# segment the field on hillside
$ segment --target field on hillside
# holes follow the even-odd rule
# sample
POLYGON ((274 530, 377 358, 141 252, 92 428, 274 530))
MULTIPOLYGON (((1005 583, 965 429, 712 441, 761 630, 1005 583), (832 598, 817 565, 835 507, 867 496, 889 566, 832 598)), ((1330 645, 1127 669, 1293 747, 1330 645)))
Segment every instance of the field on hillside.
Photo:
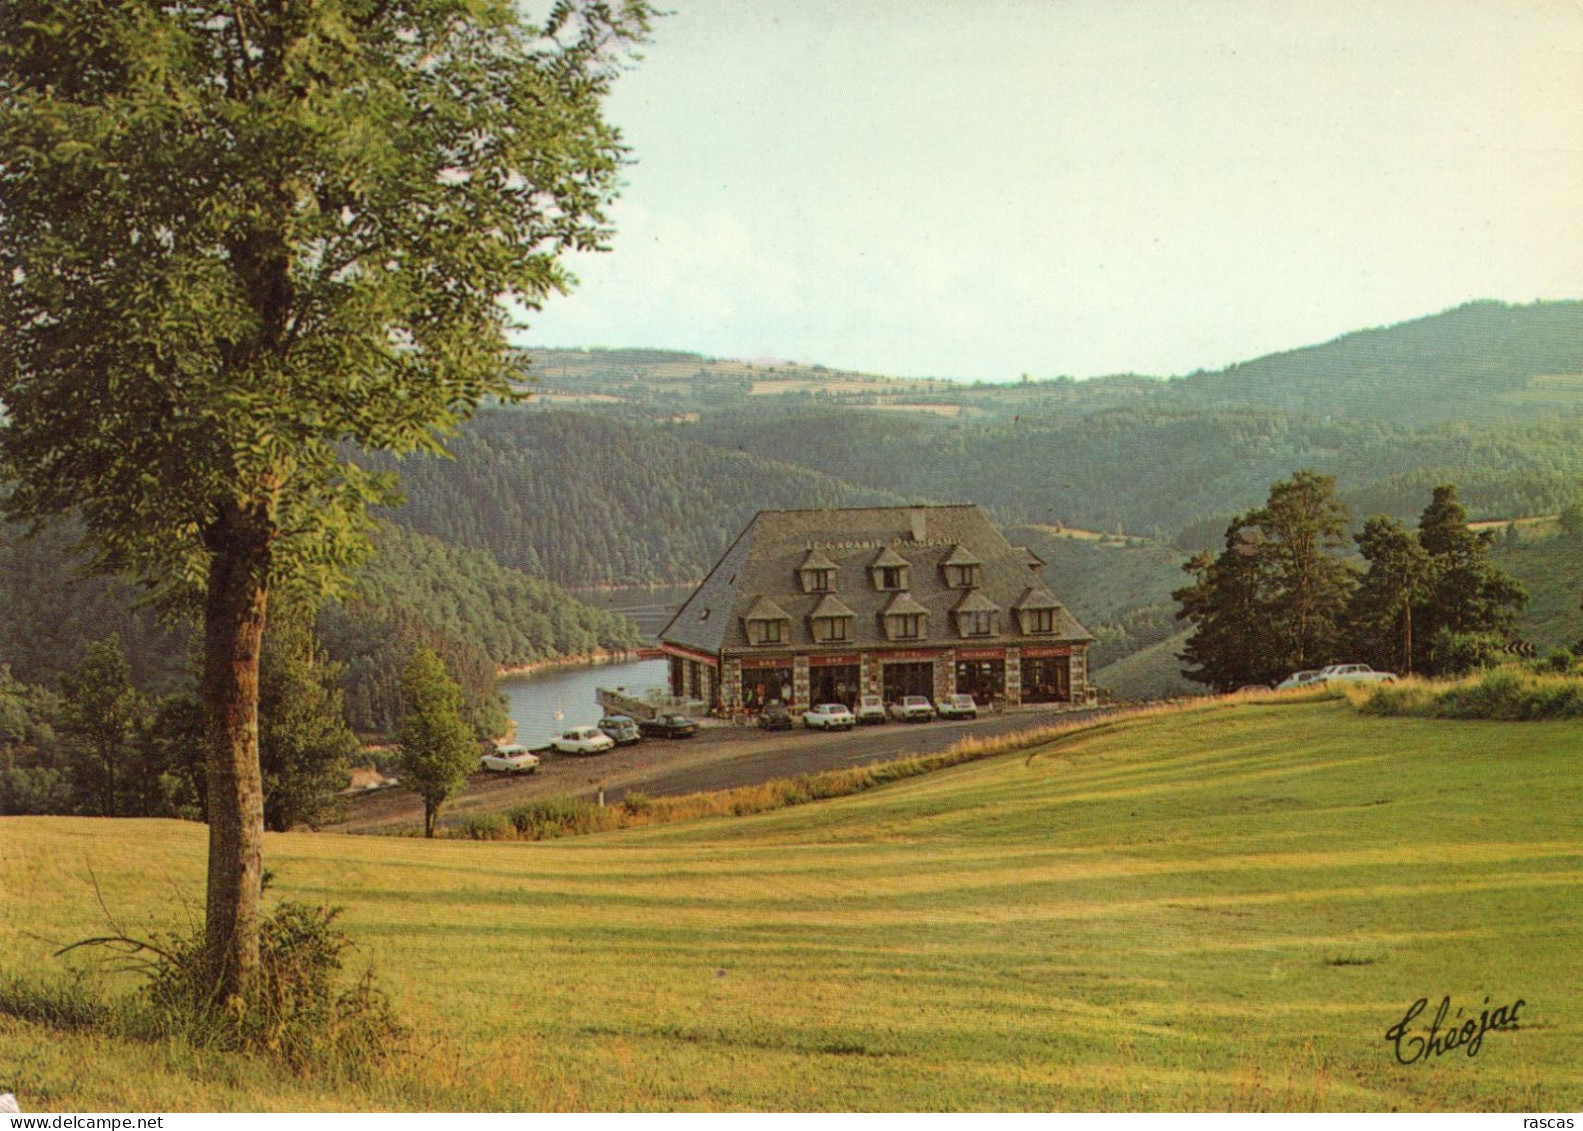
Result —
MULTIPOLYGON (((275 896, 344 906, 344 921, 418 1033, 411 1056, 378 1079, 350 1088, 276 1075, 262 1065, 51 1030, 0 1016, 0 1091, 16 1091, 25 1110, 384 1108, 493 1109, 1435 1109, 1576 1110, 1583 1102, 1583 1005, 1574 938, 1583 912, 1583 725, 1364 719, 1340 702, 1250 702, 1116 720, 1028 753, 1004 756, 852 797, 763 815, 540 843, 464 843, 296 834, 268 838, 275 896), (1384 1035, 1417 1000, 1450 997, 1453 1020, 1522 999, 1520 1030, 1488 1032, 1479 1048, 1401 1065, 1384 1035)), ((0 823, 0 974, 50 969, 50 944, 104 931, 92 883, 125 930, 181 927, 202 890, 203 830, 178 823, 17 818, 0 823)))

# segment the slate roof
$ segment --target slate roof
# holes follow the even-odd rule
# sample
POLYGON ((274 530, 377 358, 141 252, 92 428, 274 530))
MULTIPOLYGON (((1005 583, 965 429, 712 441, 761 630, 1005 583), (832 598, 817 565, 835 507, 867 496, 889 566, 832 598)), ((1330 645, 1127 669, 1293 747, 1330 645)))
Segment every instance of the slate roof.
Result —
POLYGON ((816 618, 850 617, 856 615, 854 611, 837 597, 834 593, 829 593, 824 596, 810 613, 809 616, 816 618))
POLYGON ((952 608, 952 612, 998 612, 1001 608, 980 589, 977 588, 963 591, 963 596, 952 608))
POLYGON ((898 594, 874 589, 869 568, 894 554, 909 565, 907 603, 929 613, 924 639, 908 643, 912 647, 1093 641, 1094 637, 1054 600, 1036 570, 1044 565, 1024 548, 1011 546, 976 505, 934 506, 760 511, 725 552, 718 563, 659 636, 662 641, 715 655, 724 650, 769 653, 824 648, 812 639, 809 617, 831 594, 803 592, 798 571, 817 551, 836 571, 833 595, 855 615, 846 649, 895 646, 886 636, 880 616, 898 594), (983 562, 978 592, 1001 608, 1043 607, 1042 596, 1059 609, 1055 633, 1020 636, 1013 617, 996 636, 962 639, 950 614, 964 599, 964 590, 947 588, 943 564, 955 553, 973 554, 983 562), (742 622, 750 610, 757 614, 770 605, 784 611, 791 624, 786 644, 749 646, 742 622))

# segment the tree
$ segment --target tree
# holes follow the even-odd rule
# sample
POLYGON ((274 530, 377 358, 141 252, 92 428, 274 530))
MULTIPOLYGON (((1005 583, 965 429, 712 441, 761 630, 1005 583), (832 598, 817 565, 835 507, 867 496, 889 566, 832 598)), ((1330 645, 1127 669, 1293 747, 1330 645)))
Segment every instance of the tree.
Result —
POLYGON ((345 720, 340 682, 345 668, 329 661, 314 635, 312 611, 288 604, 277 608, 264 641, 260 680, 260 758, 264 795, 264 824, 269 830, 286 831, 302 823, 315 827, 334 813, 337 792, 346 784, 346 767, 358 751, 358 742, 345 720))
POLYGON ((1460 668, 1468 664, 1469 649, 1459 645, 1454 662, 1441 654, 1434 641, 1466 637, 1485 639, 1509 638, 1515 629, 1518 612, 1527 601, 1527 591, 1519 582, 1493 565, 1488 556, 1492 541, 1490 533, 1471 531, 1454 485, 1435 486, 1431 501, 1419 517, 1418 540, 1429 559, 1431 575, 1429 598, 1421 616, 1420 637, 1431 643, 1424 670, 1437 675, 1451 663, 1460 668))
POLYGON ((1192 621, 1197 627, 1178 658, 1193 666, 1185 674, 1191 679, 1228 691, 1249 684, 1268 681, 1275 645, 1266 604, 1268 600, 1261 562, 1255 549, 1256 532, 1249 528, 1247 518, 1238 516, 1225 531, 1225 550, 1217 557, 1201 551, 1182 567, 1196 578, 1194 584, 1174 591, 1171 596, 1181 605, 1176 618, 1192 621))
POLYGON ((68 776, 79 811, 103 817, 147 815, 149 784, 135 763, 135 741, 149 714, 148 704, 131 683, 130 668, 118 636, 90 643, 78 668, 60 677, 64 706, 59 727, 65 746, 68 776))
POLYGON ((1346 616, 1354 657, 1375 666, 1412 675, 1420 650, 1427 652, 1422 635, 1414 642, 1414 607, 1421 607, 1429 597, 1432 578, 1431 562, 1414 533, 1405 529, 1400 522, 1385 516, 1371 516, 1357 538, 1358 547, 1369 566, 1353 596, 1346 616))
POLYGON ((433 838, 438 810, 458 790, 478 761, 478 744, 465 718, 465 703, 460 687, 450 676, 439 656, 426 648, 415 652, 403 675, 402 692, 405 707, 400 733, 404 769, 425 803, 424 828, 426 837, 433 838))
POLYGON ((1355 582, 1352 569, 1337 553, 1346 543, 1347 509, 1335 496, 1334 478, 1300 470, 1289 480, 1272 484, 1266 506, 1234 520, 1226 532, 1225 550, 1214 560, 1201 553, 1184 567, 1197 578, 1195 584, 1173 592, 1179 619, 1191 620, 1197 627, 1180 658, 1197 667, 1187 677, 1228 691, 1246 683, 1273 683, 1294 670, 1329 662, 1340 641, 1340 619, 1355 582))
POLYGON ((271 587, 289 582, 310 590, 327 585, 361 548, 368 502, 393 499, 389 483, 357 470, 346 447, 432 452, 445 432, 487 398, 513 389, 504 351, 509 299, 530 312, 568 283, 561 253, 600 246, 624 150, 599 113, 624 46, 647 30, 645 0, 557 0, 541 28, 530 27, 508 0, 11 0, 0 23, 0 360, 0 472, 12 481, 4 509, 15 518, 78 515, 107 570, 128 571, 201 611, 209 852, 205 956, 216 1003, 247 995, 258 973, 263 816, 257 713, 260 646, 271 587))

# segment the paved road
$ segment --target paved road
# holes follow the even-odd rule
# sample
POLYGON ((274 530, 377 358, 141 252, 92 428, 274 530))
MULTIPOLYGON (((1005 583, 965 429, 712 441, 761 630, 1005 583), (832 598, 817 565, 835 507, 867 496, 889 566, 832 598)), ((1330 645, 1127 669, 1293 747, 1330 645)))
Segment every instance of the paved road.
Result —
MULTIPOLYGON (((478 772, 442 814, 442 823, 450 823, 467 814, 500 811, 530 798, 554 795, 592 797, 602 788, 607 802, 615 802, 634 789, 655 796, 734 788, 770 780, 942 751, 966 736, 991 737, 1080 720, 1098 711, 1070 712, 1032 705, 973 720, 919 724, 891 723, 836 733, 803 730, 769 733, 746 727, 708 727, 689 740, 650 739, 594 758, 548 754, 537 773, 513 778, 478 772)), ((327 831, 374 832, 421 825, 422 804, 416 795, 403 787, 349 798, 343 819, 327 831)))
POLYGON ((631 788, 656 796, 735 788, 774 779, 894 760, 902 757, 941 752, 966 736, 991 737, 1075 720, 1098 712, 1056 714, 1052 711, 1016 711, 981 719, 926 723, 890 723, 829 734, 798 729, 758 735, 752 749, 730 754, 708 763, 669 770, 657 769, 635 782, 607 789, 607 800, 618 800, 631 788))

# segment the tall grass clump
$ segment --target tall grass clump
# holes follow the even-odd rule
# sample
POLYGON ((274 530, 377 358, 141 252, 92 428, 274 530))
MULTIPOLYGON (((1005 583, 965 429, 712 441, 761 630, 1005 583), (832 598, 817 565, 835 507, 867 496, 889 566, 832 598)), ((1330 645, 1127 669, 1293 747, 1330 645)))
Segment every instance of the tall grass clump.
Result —
POLYGON ((1447 684, 1413 680, 1349 690, 1349 698, 1358 711, 1370 715, 1509 721, 1548 720, 1583 718, 1583 677, 1504 667, 1471 678, 1447 684))
POLYGON ((58 976, 12 976, 0 982, 0 1012, 62 1031, 90 1031, 119 1038, 152 1041, 179 1040, 195 1048, 267 1057, 298 1073, 317 1072, 354 1079, 383 1064, 405 1044, 408 1034, 369 970, 347 986, 339 985, 344 954, 353 944, 334 924, 338 911, 285 902, 262 923, 259 978, 246 1000, 217 1000, 209 984, 202 927, 182 936, 138 940, 120 933, 71 945, 60 952, 99 953, 104 972, 142 974, 147 980, 137 993, 113 996, 83 968, 58 976))
POLYGON ((568 797, 546 797, 516 806, 506 812, 505 817, 517 838, 525 840, 541 840, 573 835, 581 835, 621 827, 625 810, 598 806, 586 800, 568 797))
POLYGON ((196 1046, 273 1056, 296 1071, 317 1068, 357 1075, 387 1060, 404 1042, 408 1031, 396 1018, 386 995, 375 983, 371 968, 344 989, 337 984, 345 953, 353 941, 333 925, 339 910, 284 902, 263 922, 260 945, 260 977, 246 1002, 216 1002, 208 983, 202 930, 148 949, 154 952, 146 994, 150 1020, 158 1033, 180 1036, 196 1046))

